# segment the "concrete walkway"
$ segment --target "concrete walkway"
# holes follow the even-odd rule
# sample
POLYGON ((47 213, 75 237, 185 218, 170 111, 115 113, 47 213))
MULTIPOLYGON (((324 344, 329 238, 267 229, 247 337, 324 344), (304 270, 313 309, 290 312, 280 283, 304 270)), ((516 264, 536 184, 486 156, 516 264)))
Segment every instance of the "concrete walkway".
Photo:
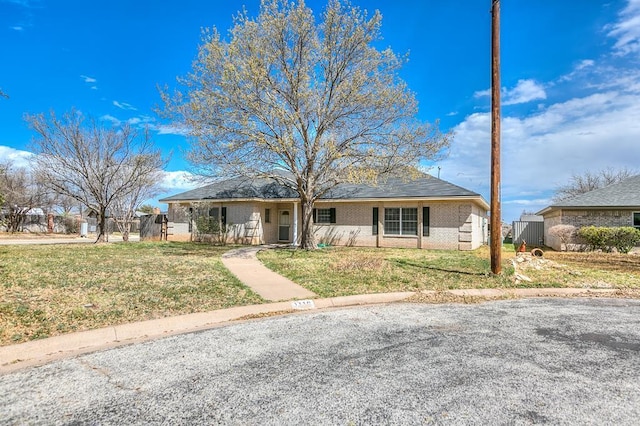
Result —
POLYGON ((222 255, 222 262, 226 268, 230 271, 242 282, 249 287, 267 301, 279 301, 295 299, 306 299, 316 297, 316 294, 265 267, 256 257, 257 252, 270 246, 263 246, 259 247, 251 246, 230 251, 222 255))

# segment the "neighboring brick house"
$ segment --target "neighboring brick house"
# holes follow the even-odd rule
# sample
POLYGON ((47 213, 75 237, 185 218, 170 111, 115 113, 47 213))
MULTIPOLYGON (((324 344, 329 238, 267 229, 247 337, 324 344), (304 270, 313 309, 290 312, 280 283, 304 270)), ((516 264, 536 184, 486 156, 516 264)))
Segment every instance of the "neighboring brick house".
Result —
POLYGON ((546 208, 536 214, 544 216, 544 236, 546 245, 557 250, 561 250, 561 241, 549 234, 549 228, 559 224, 575 226, 577 228, 588 226, 612 227, 633 226, 640 229, 640 174, 627 179, 619 183, 591 191, 557 203, 546 208))
MULTIPOLYGON (((418 179, 409 181, 391 178, 376 185, 340 185, 315 202, 314 217, 314 231, 318 242, 334 245, 472 250, 487 242, 487 202, 478 194, 429 175, 424 175, 418 179)), ((169 240, 193 240, 198 217, 205 216, 230 226, 229 239, 243 244, 298 243, 302 226, 300 200, 297 193, 272 179, 251 180, 239 178, 222 181, 159 200, 169 205, 169 240)))

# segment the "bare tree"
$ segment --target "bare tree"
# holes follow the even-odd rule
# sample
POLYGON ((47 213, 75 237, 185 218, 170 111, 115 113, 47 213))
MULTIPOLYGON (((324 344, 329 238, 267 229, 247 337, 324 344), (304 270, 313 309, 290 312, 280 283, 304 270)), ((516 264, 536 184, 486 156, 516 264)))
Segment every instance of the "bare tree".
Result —
POLYGON ((52 112, 48 120, 43 114, 26 116, 26 120, 39 136, 34 142, 34 168, 41 182, 56 193, 71 197, 83 205, 97 213, 98 225, 98 234, 96 242, 108 240, 106 225, 107 212, 117 200, 125 199, 138 191, 147 191, 150 183, 149 177, 155 175, 165 164, 160 152, 155 149, 147 131, 140 135, 128 125, 118 129, 101 127, 92 119, 85 125, 85 118, 78 112, 73 110, 59 118, 52 112))
POLYGON ((40 207, 42 197, 42 193, 30 174, 25 168, 15 168, 9 163, 0 164, 0 194, 3 201, 0 207, 4 216, 4 221, 9 232, 17 232, 21 230, 27 214, 35 208, 40 207))
POLYGON ((625 167, 620 169, 607 168, 596 172, 588 171, 582 174, 573 174, 569 182, 557 188, 552 201, 556 202, 562 201, 590 191, 604 187, 624 180, 637 174, 638 173, 625 167))
POLYGON ((189 158, 199 174, 207 176, 225 176, 270 177, 297 191, 301 199, 302 213, 301 246, 306 249, 315 248, 312 213, 315 200, 340 183, 373 183, 379 178, 391 175, 415 176, 420 160, 436 158, 448 146, 450 137, 439 132, 438 127, 417 120, 417 100, 398 74, 406 58, 397 56, 391 49, 377 50, 374 44, 380 41, 381 15, 377 10, 371 16, 346 2, 330 0, 318 23, 304 1, 268 0, 262 3, 259 16, 253 20, 244 12, 237 16, 228 41, 223 39, 216 29, 204 32, 199 54, 191 74, 179 80, 184 89, 171 95, 163 91, 167 115, 179 121, 195 138, 189 158))

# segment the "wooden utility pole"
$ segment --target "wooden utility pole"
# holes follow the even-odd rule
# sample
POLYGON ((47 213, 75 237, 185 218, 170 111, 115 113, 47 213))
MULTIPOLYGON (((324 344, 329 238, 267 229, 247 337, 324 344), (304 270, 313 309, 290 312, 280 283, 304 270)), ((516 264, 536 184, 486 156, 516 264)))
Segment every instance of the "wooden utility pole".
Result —
POLYGON ((491 211, 490 222, 491 229, 490 236, 490 247, 491 267, 492 273, 497 274, 501 273, 502 227, 501 221, 500 184, 500 69, 500 0, 492 0, 492 6, 491 10, 492 18, 492 29, 491 33, 492 45, 491 53, 492 59, 492 120, 491 143, 491 196, 490 207, 491 211))

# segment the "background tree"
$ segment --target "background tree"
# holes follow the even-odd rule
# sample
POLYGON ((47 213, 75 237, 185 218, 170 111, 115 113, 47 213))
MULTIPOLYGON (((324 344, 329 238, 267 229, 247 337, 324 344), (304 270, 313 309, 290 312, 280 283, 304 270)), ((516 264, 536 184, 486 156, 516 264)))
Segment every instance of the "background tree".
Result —
POLYGON ((26 168, 15 168, 9 163, 4 163, 0 165, 0 193, 3 200, 1 207, 2 212, 4 216, 4 223, 7 227, 7 231, 12 232, 16 232, 21 231, 26 217, 29 212, 36 208, 41 208, 43 193, 26 168))
POLYGON ((417 100, 398 73, 406 58, 399 57, 390 49, 378 50, 374 45, 380 41, 381 14, 377 11, 371 16, 346 2, 330 0, 318 23, 304 1, 269 0, 262 3, 258 18, 252 19, 242 12, 237 16, 227 42, 215 29, 203 32, 202 43, 192 73, 179 80, 184 89, 171 95, 163 93, 167 114, 182 123, 195 139, 189 157, 198 174, 209 176, 271 177, 299 192, 302 208, 301 247, 315 248, 312 213, 314 202, 332 188, 341 183, 375 182, 378 178, 393 175, 415 176, 420 160, 437 158, 449 142, 449 137, 440 133, 437 126, 417 121, 417 100))
POLYGON ((149 204, 145 204, 140 206, 139 206, 137 210, 138 211, 142 213, 149 214, 153 214, 154 212, 154 206, 153 206, 149 204))
POLYGON ((625 167, 620 169, 607 168, 596 172, 588 171, 582 174, 573 174, 568 183, 557 188, 552 201, 559 202, 596 189, 602 188, 609 185, 614 184, 633 176, 638 173, 625 167))
POLYGON ((40 181, 49 189, 58 194, 69 196, 97 213, 98 227, 97 243, 109 239, 106 230, 106 218, 108 209, 119 199, 125 199, 138 191, 149 191, 150 185, 155 184, 149 180, 149 176, 155 176, 165 163, 159 150, 155 149, 147 131, 140 135, 128 125, 118 129, 100 127, 94 120, 90 120, 85 125, 85 119, 80 113, 72 110, 59 119, 52 111, 49 120, 43 114, 26 116, 26 120, 39 136, 34 142, 34 169, 40 181))

